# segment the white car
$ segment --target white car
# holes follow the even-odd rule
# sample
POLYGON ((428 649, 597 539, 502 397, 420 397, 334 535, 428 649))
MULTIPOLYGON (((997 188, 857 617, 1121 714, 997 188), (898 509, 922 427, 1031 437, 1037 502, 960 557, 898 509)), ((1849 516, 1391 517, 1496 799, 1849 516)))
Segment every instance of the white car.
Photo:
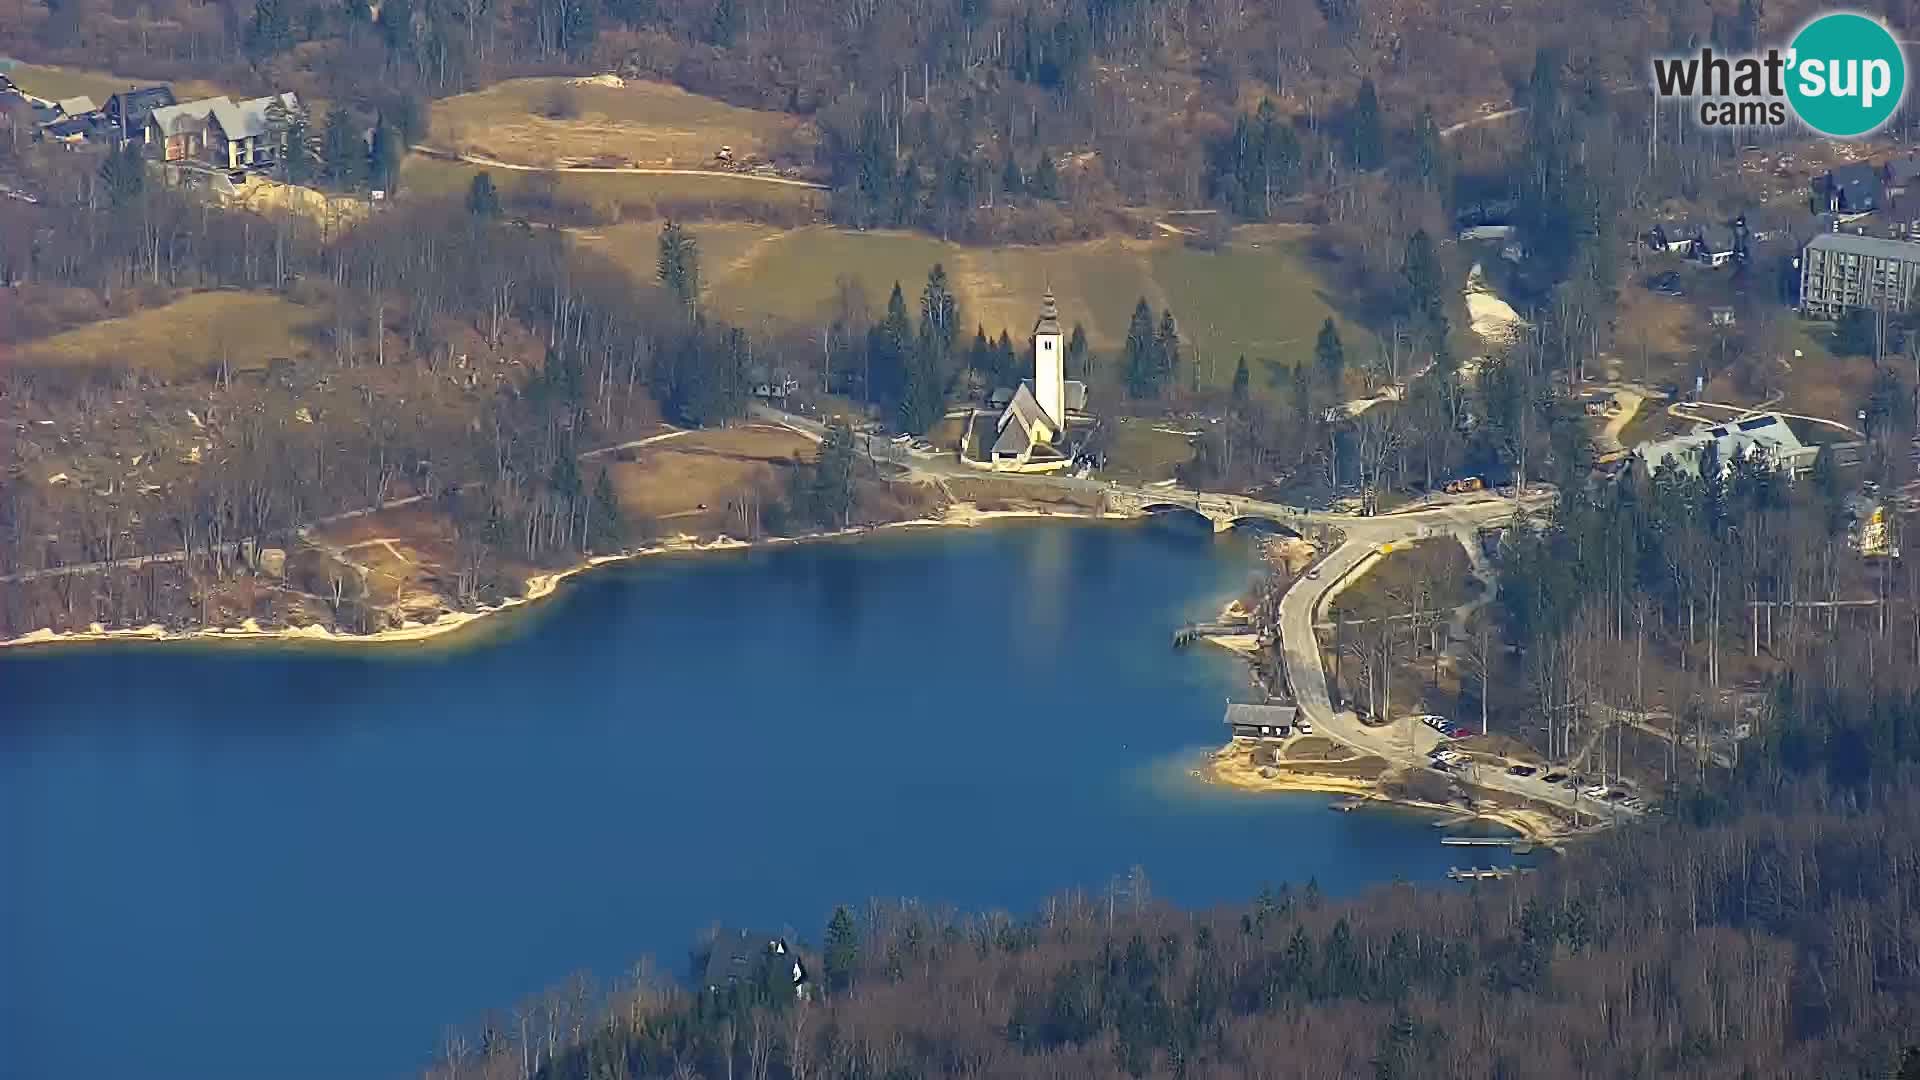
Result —
POLYGON ((1581 794, 1590 799, 1602 799, 1608 793, 1608 788, 1604 785, 1594 785, 1583 790, 1581 794))
POLYGON ((891 438, 891 442, 895 445, 905 445, 913 442, 913 435, 902 433, 891 438))
POLYGON ((1422 723, 1436 730, 1440 730, 1442 726, 1447 723, 1446 718, 1435 714, 1426 714, 1415 717, 1422 723))
POLYGON ((1299 719, 1295 726, 1297 733, 1304 735, 1311 735, 1315 732, 1311 721, 1304 719, 1299 719))

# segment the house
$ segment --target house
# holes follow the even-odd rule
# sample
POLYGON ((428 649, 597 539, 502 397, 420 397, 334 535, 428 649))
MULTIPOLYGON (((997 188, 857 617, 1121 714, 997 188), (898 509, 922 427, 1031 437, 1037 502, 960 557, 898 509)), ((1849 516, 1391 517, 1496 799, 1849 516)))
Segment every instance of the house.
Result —
POLYGON ((208 121, 206 143, 209 162, 219 168, 233 170, 268 164, 278 158, 279 147, 273 145, 271 111, 277 101, 289 114, 299 106, 294 93, 287 92, 234 103, 225 98, 215 99, 208 121))
POLYGON ((1824 178, 1824 194, 1828 210, 1839 213, 1856 215, 1870 213, 1880 208, 1883 199, 1881 173, 1874 165, 1862 162, 1842 166, 1829 171, 1824 178))
POLYGON ((1737 250, 1735 232, 1730 226, 1712 225, 1701 229, 1692 246, 1691 253, 1693 257, 1712 267, 1721 267, 1733 261, 1737 250))
POLYGON ((1226 706, 1225 720, 1234 739, 1274 740, 1287 738, 1292 732, 1296 718, 1296 707, 1292 705, 1230 704, 1226 706))
POLYGON ((56 106, 65 118, 82 118, 98 112, 98 108, 88 96, 77 96, 55 102, 56 106))
POLYGON ((1656 222, 1647 232, 1648 247, 1656 252, 1676 254, 1688 254, 1700 232, 1698 225, 1682 221, 1656 222))
POLYGON ((224 96, 156 108, 147 117, 147 142, 164 162, 200 161, 222 170, 234 170, 268 164, 277 158, 277 147, 272 145, 270 114, 275 101, 290 111, 299 105, 295 94, 287 93, 235 102, 224 96))
POLYGON ((1730 472, 1737 457, 1757 454, 1772 468, 1798 474, 1811 469, 1820 448, 1803 445, 1781 416, 1769 413, 1644 444, 1632 450, 1633 463, 1644 475, 1650 475, 1669 462, 1684 474, 1697 477, 1708 449, 1712 449, 1723 477, 1730 472))
POLYGON ((708 952, 702 975, 702 986, 708 991, 721 992, 738 983, 751 983, 761 978, 767 964, 778 965, 777 969, 790 979, 797 996, 807 997, 808 973, 802 960, 782 935, 768 932, 722 929, 717 932, 708 952))
POLYGON ((799 391, 799 382, 784 371, 771 369, 764 367, 755 367, 748 373, 754 396, 773 401, 779 401, 799 391))
POLYGON ((42 131, 45 136, 70 145, 82 143, 97 133, 101 123, 95 116, 82 116, 60 120, 46 126, 42 131))
POLYGON ((147 133, 147 119, 154 109, 177 104, 171 87, 162 84, 124 91, 110 96, 102 109, 108 126, 117 140, 144 139, 147 133))
POLYGON ((202 159, 206 154, 208 122, 216 102, 226 102, 225 97, 205 99, 181 104, 163 106, 152 109, 146 117, 144 142, 164 162, 179 162, 202 159))
POLYGON ((1908 310, 1920 280, 1920 243, 1842 233, 1820 233, 1810 240, 1799 256, 1801 312, 1823 318, 1837 318, 1850 309, 1871 309, 1897 313, 1908 310))

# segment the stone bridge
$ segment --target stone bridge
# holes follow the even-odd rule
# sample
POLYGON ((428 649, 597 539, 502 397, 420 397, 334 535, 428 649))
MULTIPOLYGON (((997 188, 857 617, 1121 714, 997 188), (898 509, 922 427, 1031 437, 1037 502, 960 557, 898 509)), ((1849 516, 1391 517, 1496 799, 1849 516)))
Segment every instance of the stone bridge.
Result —
POLYGON ((1204 494, 1165 488, 1136 488, 1112 486, 1105 490, 1109 512, 1125 514, 1186 514, 1206 519, 1217 533, 1241 526, 1275 529, 1294 535, 1307 535, 1312 521, 1306 511, 1278 504, 1226 495, 1204 494))

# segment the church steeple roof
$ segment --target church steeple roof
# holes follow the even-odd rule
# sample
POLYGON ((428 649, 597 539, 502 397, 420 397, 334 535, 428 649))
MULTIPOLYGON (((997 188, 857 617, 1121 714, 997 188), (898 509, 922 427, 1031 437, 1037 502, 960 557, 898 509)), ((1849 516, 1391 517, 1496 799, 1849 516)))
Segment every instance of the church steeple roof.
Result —
POLYGON ((1049 288, 1043 296, 1041 313, 1034 329, 1034 335, 1047 334, 1062 334, 1055 297, 1049 288))

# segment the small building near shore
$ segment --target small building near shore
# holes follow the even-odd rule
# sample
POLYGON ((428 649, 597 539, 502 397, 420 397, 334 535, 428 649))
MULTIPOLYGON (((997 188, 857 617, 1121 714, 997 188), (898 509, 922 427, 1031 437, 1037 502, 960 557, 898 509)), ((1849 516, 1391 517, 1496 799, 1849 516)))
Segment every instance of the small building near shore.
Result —
POLYGON ((1292 705, 1229 703, 1226 708, 1225 721, 1230 729, 1232 738, 1273 741, 1289 738, 1295 725, 1297 708, 1292 705))

